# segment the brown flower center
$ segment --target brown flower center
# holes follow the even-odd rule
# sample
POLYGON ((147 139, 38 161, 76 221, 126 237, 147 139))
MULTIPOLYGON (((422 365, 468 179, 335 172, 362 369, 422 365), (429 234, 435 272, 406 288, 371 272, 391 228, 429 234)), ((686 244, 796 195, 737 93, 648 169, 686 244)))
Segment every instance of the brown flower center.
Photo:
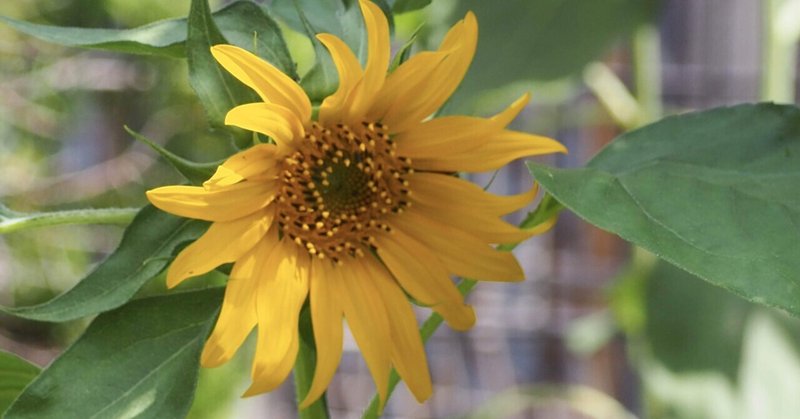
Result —
POLYGON ((339 263, 344 255, 355 257, 364 255, 364 248, 374 248, 373 234, 379 230, 390 231, 390 227, 382 221, 388 213, 398 213, 410 205, 407 175, 413 173, 410 160, 396 155, 394 142, 389 137, 386 127, 379 123, 366 123, 353 127, 340 124, 330 128, 314 123, 295 151, 284 159, 281 176, 283 183, 278 200, 278 220, 282 233, 313 255, 322 258, 327 257, 339 263))

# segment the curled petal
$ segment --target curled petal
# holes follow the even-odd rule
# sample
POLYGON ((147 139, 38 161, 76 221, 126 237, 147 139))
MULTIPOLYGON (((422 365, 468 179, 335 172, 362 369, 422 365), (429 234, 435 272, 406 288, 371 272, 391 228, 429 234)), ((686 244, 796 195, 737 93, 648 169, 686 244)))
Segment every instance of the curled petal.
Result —
POLYGON ((265 102, 271 102, 284 107, 292 111, 296 118, 304 123, 311 119, 311 104, 309 98, 296 82, 272 65, 253 54, 241 48, 231 45, 216 45, 211 48, 211 52, 215 59, 229 72, 242 82, 256 91, 265 102))
POLYGON ((244 129, 261 133, 273 138, 278 145, 279 149, 284 149, 296 139, 302 138, 305 133, 303 126, 293 113, 283 106, 269 103, 252 103, 235 107, 228 112, 225 119, 225 124, 239 127, 244 129))
POLYGON ((363 77, 363 72, 360 64, 357 58, 346 44, 336 36, 328 34, 319 34, 317 37, 329 51, 336 67, 339 77, 339 84, 335 93, 325 98, 320 107, 319 114, 319 121, 324 124, 330 124, 342 122, 352 102, 352 98, 354 90, 361 82, 363 77))

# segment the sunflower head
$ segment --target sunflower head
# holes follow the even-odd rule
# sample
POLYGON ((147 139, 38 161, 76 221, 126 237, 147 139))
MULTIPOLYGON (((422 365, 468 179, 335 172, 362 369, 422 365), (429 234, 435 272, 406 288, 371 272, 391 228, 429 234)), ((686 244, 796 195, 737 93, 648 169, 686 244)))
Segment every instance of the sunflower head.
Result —
POLYGON ((308 96, 296 82, 250 52, 230 45, 215 45, 211 51, 221 66, 258 93, 263 101, 234 107, 227 115, 225 123, 267 135, 274 142, 258 145, 231 156, 203 186, 168 186, 147 191, 152 204, 170 213, 213 222, 207 232, 178 255, 168 271, 167 282, 171 287, 225 263, 234 262, 218 322, 203 351, 202 364, 216 367, 230 359, 254 328, 259 336, 253 364, 253 383, 246 396, 276 388, 291 371, 298 349, 298 314, 308 300, 318 356, 314 380, 302 407, 319 398, 332 378, 342 353, 342 319, 346 321, 365 358, 382 400, 386 399, 390 369, 394 366, 420 402, 431 396, 431 385, 425 354, 407 294, 444 317, 450 326, 461 331, 471 327, 476 317, 451 280, 454 275, 492 281, 523 280, 523 271, 512 254, 496 250, 492 244, 518 242, 542 230, 522 231, 499 218, 530 203, 537 189, 508 198, 492 195, 452 173, 494 170, 519 157, 566 151, 561 144, 551 139, 505 129, 528 102, 527 94, 491 118, 459 116, 429 118, 453 93, 471 62, 477 42, 477 21, 471 12, 451 28, 437 50, 416 54, 389 74, 390 46, 388 22, 379 8, 369 1, 359 0, 368 36, 367 64, 363 66, 345 43, 329 33, 317 36, 330 52, 339 75, 339 88, 322 102, 315 118, 308 96))

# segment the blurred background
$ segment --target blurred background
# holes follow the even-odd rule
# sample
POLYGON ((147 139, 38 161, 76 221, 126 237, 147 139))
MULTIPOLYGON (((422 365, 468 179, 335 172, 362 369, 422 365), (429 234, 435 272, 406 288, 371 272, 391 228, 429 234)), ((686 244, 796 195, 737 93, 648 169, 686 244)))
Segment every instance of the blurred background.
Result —
MULTIPOLYGON (((443 326, 426 346, 436 389, 431 400, 419 406, 401 384, 385 410, 385 417, 439 418, 448 417, 571 418, 796 418, 800 408, 800 335, 797 320, 745 301, 673 267, 564 211, 555 229, 518 247, 515 252, 527 271, 527 281, 516 284, 480 284, 469 298, 478 313, 478 324, 468 333, 454 333, 443 326)), ((580 167, 617 135, 667 115, 735 103, 768 100, 793 103, 796 95, 795 73, 800 22, 800 0, 524 0, 478 1, 436 0, 420 11, 396 15, 396 48, 417 33, 415 51, 435 48, 446 30, 469 9, 477 14, 480 30, 478 52, 467 78, 444 112, 489 116, 529 90, 534 100, 512 127, 557 138, 568 146, 571 154, 542 161, 564 167, 580 167)), ((92 207, 132 207, 145 205, 144 190, 182 180, 152 152, 125 133, 124 124, 186 157, 201 161, 218 160, 233 152, 231 144, 210 132, 201 106, 189 86, 185 61, 65 48, 39 41, 0 24, 0 203, 20 212, 92 207)), ((0 305, 35 305, 65 291, 116 247, 123 228, 111 226, 67 226, 25 231, 0 236, 0 305)), ((0 16, 60 26, 125 28, 188 14, 188 2, 105 0, 20 1, 0 3, 0 16)), ((291 382, 271 394, 239 400, 248 383, 251 346, 223 368, 203 371, 192 418, 284 418, 296 415, 291 382)), ((53 325, 0 317, 0 346, 43 367, 79 335, 89 320, 53 325)), ((373 383, 353 341, 349 339, 341 365, 327 395, 334 418, 358 417, 373 393, 373 383)), ((532 180, 519 161, 496 173, 478 174, 472 180, 499 194, 518 193, 530 187, 532 180)), ((287 40, 301 72, 313 64, 313 51, 307 39, 286 26, 287 40)), ((158 278, 141 292, 161 292, 163 279, 158 278)), ((225 4, 212 0, 213 10, 225 4)))

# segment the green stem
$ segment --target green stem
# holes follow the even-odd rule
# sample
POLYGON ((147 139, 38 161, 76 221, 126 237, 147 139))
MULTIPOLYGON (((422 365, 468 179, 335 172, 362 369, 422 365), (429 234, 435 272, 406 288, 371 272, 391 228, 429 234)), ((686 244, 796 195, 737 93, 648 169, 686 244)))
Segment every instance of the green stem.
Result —
POLYGON ((138 208, 85 209, 36 213, 21 213, 9 210, 7 207, 0 205, 0 235, 16 231, 39 227, 74 224, 129 224, 138 212, 138 208))
MULTIPOLYGON (((546 194, 535 210, 527 215, 525 219, 520 223, 519 227, 523 229, 529 229, 537 226, 556 216, 564 207, 550 195, 546 194)), ((424 345, 430 338, 442 323, 444 319, 437 313, 432 313, 425 321, 420 329, 420 334, 424 345)), ((362 418, 367 419, 374 419, 380 416, 378 410, 380 402, 379 396, 376 393, 371 400, 367 408, 363 414, 362 418)), ((474 288, 477 284, 476 280, 468 279, 464 279, 456 286, 462 295, 467 296, 474 288)), ((399 382, 400 378, 396 370, 392 369, 389 379, 389 384, 387 394, 387 401, 399 382)), ((510 251, 517 247, 518 244, 507 244, 498 246, 498 250, 505 251, 510 251)))
MULTIPOLYGON (((306 303, 301 311, 299 324, 300 330, 300 342, 294 370, 294 379, 296 398, 298 406, 303 401, 311 386, 316 365, 316 349, 313 334, 313 327, 310 316, 310 309, 306 303)), ((299 418, 304 419, 327 419, 329 416, 327 405, 326 396, 324 393, 318 400, 306 408, 298 412, 299 418)))
POLYGON ((635 33, 633 39, 633 67, 636 95, 641 115, 640 124, 649 123, 661 118, 663 113, 662 106, 662 78, 660 36, 657 28, 653 25, 643 25, 635 33))

